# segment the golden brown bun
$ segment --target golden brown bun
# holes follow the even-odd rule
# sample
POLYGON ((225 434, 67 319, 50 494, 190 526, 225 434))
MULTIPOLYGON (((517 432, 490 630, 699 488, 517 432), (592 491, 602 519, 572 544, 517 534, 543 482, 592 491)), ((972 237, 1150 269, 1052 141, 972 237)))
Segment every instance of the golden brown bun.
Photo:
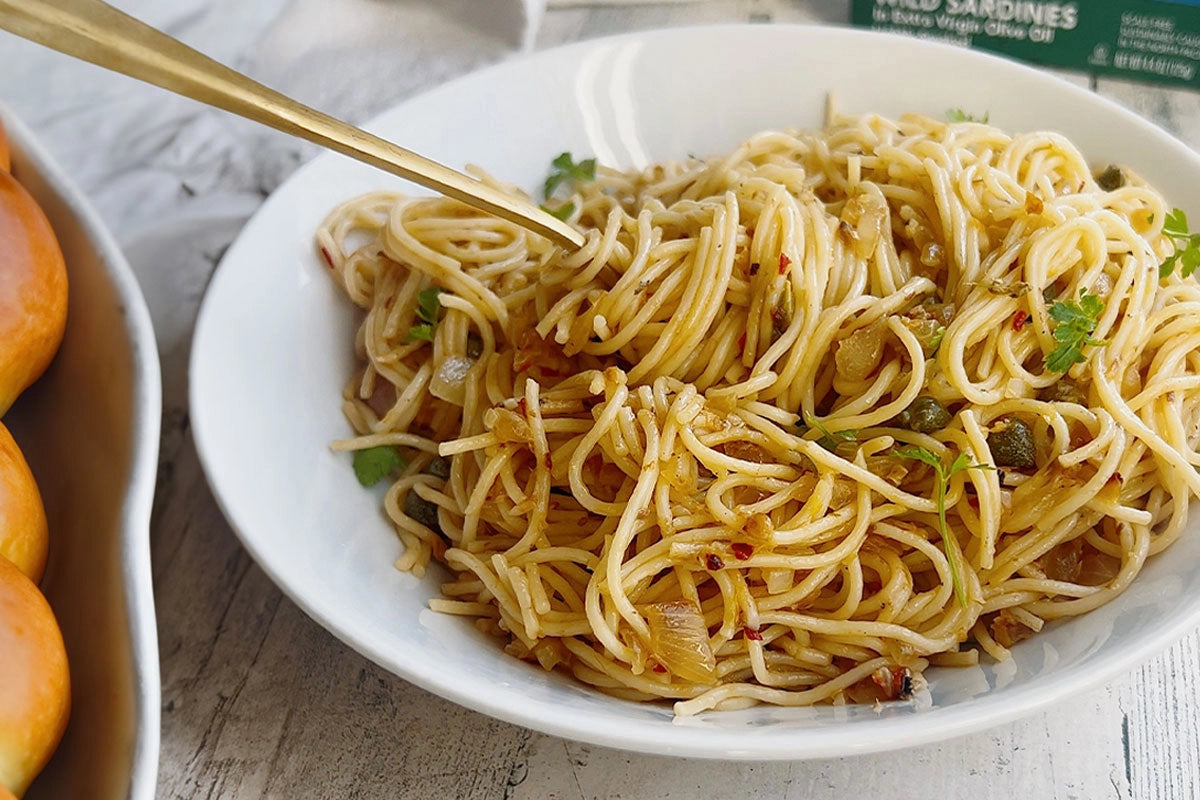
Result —
POLYGON ((0 784, 19 798, 48 761, 63 734, 69 713, 70 691, 68 667, 62 636, 50 607, 36 586, 6 559, 0 557, 0 784))
POLYGON ((48 547, 48 531, 44 508, 37 486, 20 450, 5 426, 0 422, 0 556, 8 559, 34 583, 39 582, 44 570, 48 547))
MULTIPOLYGON (((0 170, 7 172, 11 172, 11 164, 10 151, 2 121, 0 121, 0 170)), ((4 796, 0 794, 0 800, 5 800, 4 796)))
POLYGON ((67 277, 61 251, 48 221, 32 197, 7 172, 0 172, 0 416, 6 411, 19 394, 41 375, 51 361, 61 341, 65 325, 67 300, 67 277))

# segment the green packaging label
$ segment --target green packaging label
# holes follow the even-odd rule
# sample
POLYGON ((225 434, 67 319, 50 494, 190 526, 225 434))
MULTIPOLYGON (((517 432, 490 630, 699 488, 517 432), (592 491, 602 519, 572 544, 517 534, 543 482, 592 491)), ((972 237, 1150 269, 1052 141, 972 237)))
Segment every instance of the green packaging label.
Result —
POLYGON ((856 26, 908 34, 996 52, 1034 63, 1132 79, 1200 88, 1200 0, 1081 0, 1072 3, 1053 0, 853 0, 852 21, 856 26))

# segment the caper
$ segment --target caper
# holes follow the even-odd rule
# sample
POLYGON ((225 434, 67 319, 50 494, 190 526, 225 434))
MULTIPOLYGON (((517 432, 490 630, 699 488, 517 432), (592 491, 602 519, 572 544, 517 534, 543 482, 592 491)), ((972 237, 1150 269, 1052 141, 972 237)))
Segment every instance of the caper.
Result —
POLYGON ((1106 191, 1113 191, 1124 186, 1126 182, 1124 174, 1120 167, 1113 165, 1109 165, 1096 179, 1100 188, 1106 191))
POLYGON ((1082 405, 1086 405, 1083 395, 1079 388, 1068 380, 1062 379, 1041 390, 1038 395, 1041 400, 1048 402, 1067 402, 1082 405))
POLYGON ((1036 466, 1036 452, 1033 432, 1029 425, 1020 419, 1011 417, 1002 420, 994 430, 987 436, 987 443, 995 463, 1000 466, 1011 467, 1019 469, 1028 469, 1036 466))
POLYGON ((438 505, 419 496, 415 490, 410 490, 406 497, 404 505, 404 513, 412 519, 433 530, 440 531, 438 516, 438 505))
POLYGON ((448 479, 450 475, 450 460, 440 456, 435 456, 426 467, 424 471, 439 478, 448 479))
POLYGON ((905 410, 898 415, 897 420, 900 426, 914 431, 927 434, 935 432, 945 427, 952 419, 950 412, 939 402, 935 398, 927 396, 918 396, 905 410))

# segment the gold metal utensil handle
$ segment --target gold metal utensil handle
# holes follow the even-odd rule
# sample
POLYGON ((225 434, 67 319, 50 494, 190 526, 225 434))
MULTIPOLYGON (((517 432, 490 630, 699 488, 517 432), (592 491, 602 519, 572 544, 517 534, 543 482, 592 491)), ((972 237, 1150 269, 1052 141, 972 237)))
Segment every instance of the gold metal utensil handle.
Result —
POLYGON ((0 0, 0 28, 48 47, 278 129, 372 165, 534 231, 567 248, 576 249, 583 245, 583 234, 524 199, 510 195, 318 111, 312 109, 258 83, 99 0, 0 0))

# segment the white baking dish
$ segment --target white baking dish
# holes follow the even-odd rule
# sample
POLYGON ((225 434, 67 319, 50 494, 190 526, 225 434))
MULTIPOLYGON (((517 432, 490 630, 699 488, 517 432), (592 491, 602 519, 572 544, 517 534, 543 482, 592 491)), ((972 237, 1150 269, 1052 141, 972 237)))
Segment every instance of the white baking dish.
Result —
POLYGON ((159 745, 160 711, 159 671, 149 547, 149 526, 156 474, 161 408, 160 368, 150 316, 131 269, 93 209, 21 123, 0 106, 13 152, 13 173, 41 204, 54 228, 64 252, 70 280, 69 318, 63 346, 47 374, 23 396, 5 418, 39 481, 51 528, 50 560, 42 586, 60 622, 68 652, 72 682, 72 714, 64 739, 48 767, 27 793, 26 799, 150 800, 154 796, 159 745))

